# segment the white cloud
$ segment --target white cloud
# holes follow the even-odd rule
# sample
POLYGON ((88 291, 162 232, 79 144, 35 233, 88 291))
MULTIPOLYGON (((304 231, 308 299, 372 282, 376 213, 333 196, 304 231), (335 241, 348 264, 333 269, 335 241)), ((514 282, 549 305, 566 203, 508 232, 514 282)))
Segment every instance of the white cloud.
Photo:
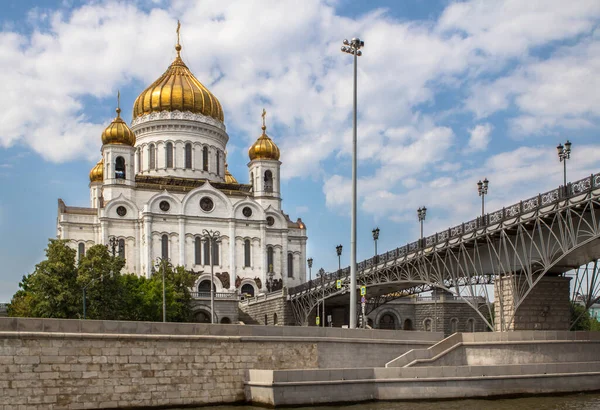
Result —
POLYGON ((486 150, 491 139, 491 134, 493 127, 489 122, 484 124, 479 124, 469 131, 470 135, 466 150, 467 153, 473 152, 482 151, 486 150))
MULTIPOLYGON (((466 146, 472 152, 485 150, 491 138, 492 118, 480 125, 481 119, 513 106, 517 109, 509 126, 521 133, 549 132, 557 127, 588 127, 596 124, 599 107, 600 72, 598 35, 591 34, 600 16, 600 4, 596 1, 573 1, 565 8, 562 1, 468 1, 449 4, 437 21, 398 21, 379 10, 354 19, 337 15, 335 1, 305 0, 300 8, 293 0, 192 2, 177 0, 153 10, 139 3, 95 2, 66 13, 31 12, 30 19, 37 27, 29 37, 9 31, 0 32, 0 76, 6 97, 0 101, 0 146, 27 145, 48 160, 60 162, 82 157, 97 158, 101 132, 108 122, 115 107, 104 101, 122 87, 141 89, 159 76, 173 59, 176 19, 182 17, 183 58, 195 74, 223 102, 229 132, 238 138, 231 141, 230 163, 239 160, 260 133, 260 112, 264 105, 269 113, 269 133, 282 149, 282 178, 310 177, 323 179, 327 207, 338 208, 349 203, 349 172, 331 167, 351 158, 352 59, 339 51, 343 34, 350 37, 358 33, 367 43, 358 65, 360 192, 362 210, 382 217, 401 212, 430 201, 435 205, 472 190, 472 184, 490 169, 466 162, 457 146, 466 146), (439 93, 457 94, 456 107, 466 89, 471 92, 464 106, 478 117, 477 123, 466 123, 471 137, 455 136, 452 109, 445 116, 433 113, 439 93), (567 41, 566 45, 546 58, 533 58, 530 53, 540 47, 567 41), (100 120, 87 114, 91 109, 107 113, 100 120)), ((463 216, 473 209, 451 204, 448 211, 463 216)), ((539 160, 529 149, 517 154, 539 160)))

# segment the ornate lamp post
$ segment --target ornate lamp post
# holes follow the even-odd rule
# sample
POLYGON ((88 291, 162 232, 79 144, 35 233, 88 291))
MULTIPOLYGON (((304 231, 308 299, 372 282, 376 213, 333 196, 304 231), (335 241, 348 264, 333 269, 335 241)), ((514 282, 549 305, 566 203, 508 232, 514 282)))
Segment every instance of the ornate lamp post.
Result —
POLYGON ((559 161, 564 163, 564 170, 563 174, 564 178, 563 180, 564 182, 563 186, 565 187, 565 193, 566 191, 567 184, 566 167, 566 161, 571 158, 570 157, 571 151, 571 146, 572 144, 568 139, 564 145, 560 144, 557 147, 559 161))
POLYGON ((485 213, 485 196, 487 195, 488 191, 489 180, 485 177, 482 183, 481 179, 477 184, 478 188, 478 193, 482 200, 482 215, 481 213, 482 218, 484 217, 485 213))
POLYGON ((336 251, 338 258, 338 278, 340 277, 341 273, 341 263, 342 245, 340 244, 341 245, 336 246, 336 251))
POLYGON ((170 259, 168 258, 157 257, 158 266, 159 268, 162 272, 162 288, 163 293, 162 298, 163 322, 166 322, 166 299, 165 280, 165 276, 166 268, 170 266, 172 266, 170 262, 170 259))
POLYGON ((118 246, 118 240, 115 236, 111 236, 109 239, 109 243, 108 243, 107 247, 111 252, 113 257, 115 257, 116 253, 116 250, 118 246))
POLYGON ((374 241, 375 251, 375 257, 376 259, 378 254, 377 249, 377 243, 379 236, 380 230, 378 227, 374 229, 373 228, 372 233, 374 241))
POLYGON ((313 259, 312 257, 307 259, 307 263, 309 268, 309 286, 310 288, 312 278, 311 277, 311 272, 313 263, 313 259))
POLYGON ((320 278, 322 290, 322 322, 321 320, 322 327, 325 327, 325 319, 326 321, 325 312, 325 292, 324 288, 325 276, 325 272, 323 268, 320 268, 317 275, 320 278))
POLYGON ((353 55, 354 64, 353 79, 353 140, 352 163, 352 205, 351 228, 351 250, 350 273, 350 319, 349 328, 356 328, 356 311, 357 307, 356 282, 356 253, 357 197, 357 57, 362 55, 361 48, 364 47, 364 42, 358 38, 354 38, 350 41, 344 39, 341 51, 353 55))
POLYGON ((420 223, 420 234, 421 246, 423 246, 423 226, 426 215, 427 208, 425 206, 418 208, 417 213, 418 215, 418 219, 420 223))
POLYGON ((204 239, 208 241, 209 245, 209 250, 211 273, 211 323, 214 324, 215 313, 214 308, 214 252, 214 246, 220 239, 220 232, 216 231, 203 229, 203 235, 204 239))

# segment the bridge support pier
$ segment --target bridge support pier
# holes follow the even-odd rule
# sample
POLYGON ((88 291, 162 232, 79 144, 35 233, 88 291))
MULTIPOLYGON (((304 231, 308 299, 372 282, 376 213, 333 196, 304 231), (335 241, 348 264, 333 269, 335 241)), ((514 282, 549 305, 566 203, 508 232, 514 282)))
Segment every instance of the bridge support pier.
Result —
POLYGON ((546 276, 542 277, 523 300, 521 294, 524 288, 528 289, 528 284, 522 283, 527 279, 522 275, 507 275, 496 279, 494 286, 495 298, 494 304, 495 320, 495 331, 534 330, 569 330, 570 322, 570 282, 571 278, 546 276))

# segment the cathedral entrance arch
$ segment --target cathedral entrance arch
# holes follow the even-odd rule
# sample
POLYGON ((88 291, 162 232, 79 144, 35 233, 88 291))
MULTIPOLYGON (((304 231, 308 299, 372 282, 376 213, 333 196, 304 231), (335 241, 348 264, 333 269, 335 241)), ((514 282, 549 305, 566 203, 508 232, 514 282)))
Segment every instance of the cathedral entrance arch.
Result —
POLYGON ((247 283, 241 287, 241 293, 250 297, 252 297, 255 295, 255 291, 253 286, 251 284, 247 283))
MULTIPOLYGON (((210 293, 211 289, 211 282, 208 280, 203 280, 198 284, 198 288, 197 288, 199 293, 210 293)), ((216 293, 216 287, 213 282, 213 289, 216 293)))

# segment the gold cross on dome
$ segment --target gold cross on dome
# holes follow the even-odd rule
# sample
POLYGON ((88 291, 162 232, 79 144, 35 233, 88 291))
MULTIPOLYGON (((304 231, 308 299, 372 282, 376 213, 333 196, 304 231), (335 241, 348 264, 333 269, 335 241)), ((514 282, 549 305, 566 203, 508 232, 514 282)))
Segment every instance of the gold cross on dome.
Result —
POLYGON ((265 109, 263 107, 263 111, 261 117, 262 115, 263 127, 266 127, 266 113, 267 113, 265 109))
POLYGON ((181 43, 180 42, 180 29, 181 25, 179 20, 178 19, 176 32, 177 34, 177 44, 181 43))

